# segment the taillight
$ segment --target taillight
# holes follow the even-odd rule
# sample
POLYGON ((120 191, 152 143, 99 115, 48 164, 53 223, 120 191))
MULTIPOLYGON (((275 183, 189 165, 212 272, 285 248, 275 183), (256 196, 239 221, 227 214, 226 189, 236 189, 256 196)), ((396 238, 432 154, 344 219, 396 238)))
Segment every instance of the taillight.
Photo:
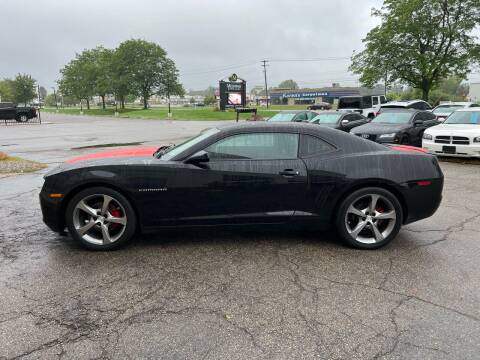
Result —
POLYGON ((432 181, 418 181, 417 184, 419 186, 424 187, 428 186, 432 184, 432 181))

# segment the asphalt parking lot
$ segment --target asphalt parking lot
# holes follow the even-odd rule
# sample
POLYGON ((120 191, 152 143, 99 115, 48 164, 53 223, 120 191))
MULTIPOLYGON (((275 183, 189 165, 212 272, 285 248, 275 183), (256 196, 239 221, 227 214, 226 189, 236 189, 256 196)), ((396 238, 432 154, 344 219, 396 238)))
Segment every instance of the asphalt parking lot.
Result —
MULTIPOLYGON (((0 179, 0 359, 98 358, 237 359, 478 359, 480 352, 480 166, 442 162, 445 179, 444 200, 438 212, 431 218, 405 227, 391 245, 376 251, 360 251, 344 247, 333 234, 257 231, 214 231, 188 232, 180 230, 136 239, 133 244, 119 251, 101 253, 82 250, 69 238, 52 233, 42 222, 38 199, 43 172, 0 179)), ((0 126, 0 151, 53 165, 73 156, 97 150, 97 145, 134 143, 148 145, 176 142, 216 123, 73 117, 45 114, 43 126, 0 126)))

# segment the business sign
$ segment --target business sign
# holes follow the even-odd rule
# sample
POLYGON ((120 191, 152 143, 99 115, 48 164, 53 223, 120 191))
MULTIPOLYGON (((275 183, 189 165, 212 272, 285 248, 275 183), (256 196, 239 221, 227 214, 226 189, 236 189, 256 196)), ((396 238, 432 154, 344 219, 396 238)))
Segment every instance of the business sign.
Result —
POLYGON ((229 77, 229 81, 220 80, 219 83, 220 107, 220 110, 226 110, 227 108, 238 107, 246 107, 246 81, 237 77, 236 73, 229 77))
POLYGON ((298 93, 284 93, 283 96, 285 98, 304 98, 315 97, 313 98, 320 97, 328 97, 330 93, 326 92, 300 92, 298 93))

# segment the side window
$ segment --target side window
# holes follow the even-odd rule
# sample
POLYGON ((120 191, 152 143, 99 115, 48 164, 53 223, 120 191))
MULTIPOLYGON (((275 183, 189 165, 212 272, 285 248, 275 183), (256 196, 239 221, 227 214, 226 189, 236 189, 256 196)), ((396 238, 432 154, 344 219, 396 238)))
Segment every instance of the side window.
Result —
POLYGON ((308 135, 301 135, 300 152, 299 150, 300 157, 302 157, 317 154, 326 153, 335 150, 335 147, 324 141, 314 136, 308 135))
POLYGON ((423 110, 423 104, 419 102, 414 102, 416 103, 412 103, 409 107, 410 108, 419 110, 423 110))
POLYGON ((314 112, 308 112, 307 115, 307 119, 310 120, 317 116, 318 114, 314 112))
POLYGON ((425 119, 424 114, 420 112, 421 113, 417 113, 414 118, 413 120, 414 122, 417 121, 424 121, 425 119))
POLYGON ((234 135, 219 141, 209 146, 204 150, 209 153, 209 157, 213 160, 246 159, 256 160, 289 159, 297 159, 299 136, 298 134, 282 133, 252 133, 250 134, 244 134, 234 135))
POLYGON ((364 109, 373 107, 372 106, 372 97, 370 96, 364 96, 363 99, 363 104, 362 108, 364 109))
POLYGON ((298 114, 297 114, 294 119, 296 121, 304 121, 308 120, 307 115, 307 113, 306 112, 302 112, 298 114))
POLYGON ((376 97, 372 97, 372 103, 374 106, 379 104, 379 98, 375 96, 376 97))
POLYGON ((386 100, 385 96, 382 95, 380 98, 381 105, 382 104, 383 104, 387 102, 387 98, 386 100))
POLYGON ((470 107, 480 107, 480 105, 476 104, 471 104, 470 107))
POLYGON ((426 113, 425 114, 425 119, 428 120, 436 120, 436 115, 430 112, 426 113))

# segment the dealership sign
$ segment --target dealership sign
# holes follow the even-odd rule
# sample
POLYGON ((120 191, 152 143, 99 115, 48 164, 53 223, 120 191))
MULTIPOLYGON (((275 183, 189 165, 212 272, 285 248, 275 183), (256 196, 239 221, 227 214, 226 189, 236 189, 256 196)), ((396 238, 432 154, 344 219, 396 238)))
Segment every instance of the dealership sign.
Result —
POLYGON ((220 110, 226 110, 227 108, 244 107, 246 106, 246 81, 242 79, 238 78, 237 74, 232 74, 228 79, 228 81, 220 80, 219 83, 220 107, 220 110))

